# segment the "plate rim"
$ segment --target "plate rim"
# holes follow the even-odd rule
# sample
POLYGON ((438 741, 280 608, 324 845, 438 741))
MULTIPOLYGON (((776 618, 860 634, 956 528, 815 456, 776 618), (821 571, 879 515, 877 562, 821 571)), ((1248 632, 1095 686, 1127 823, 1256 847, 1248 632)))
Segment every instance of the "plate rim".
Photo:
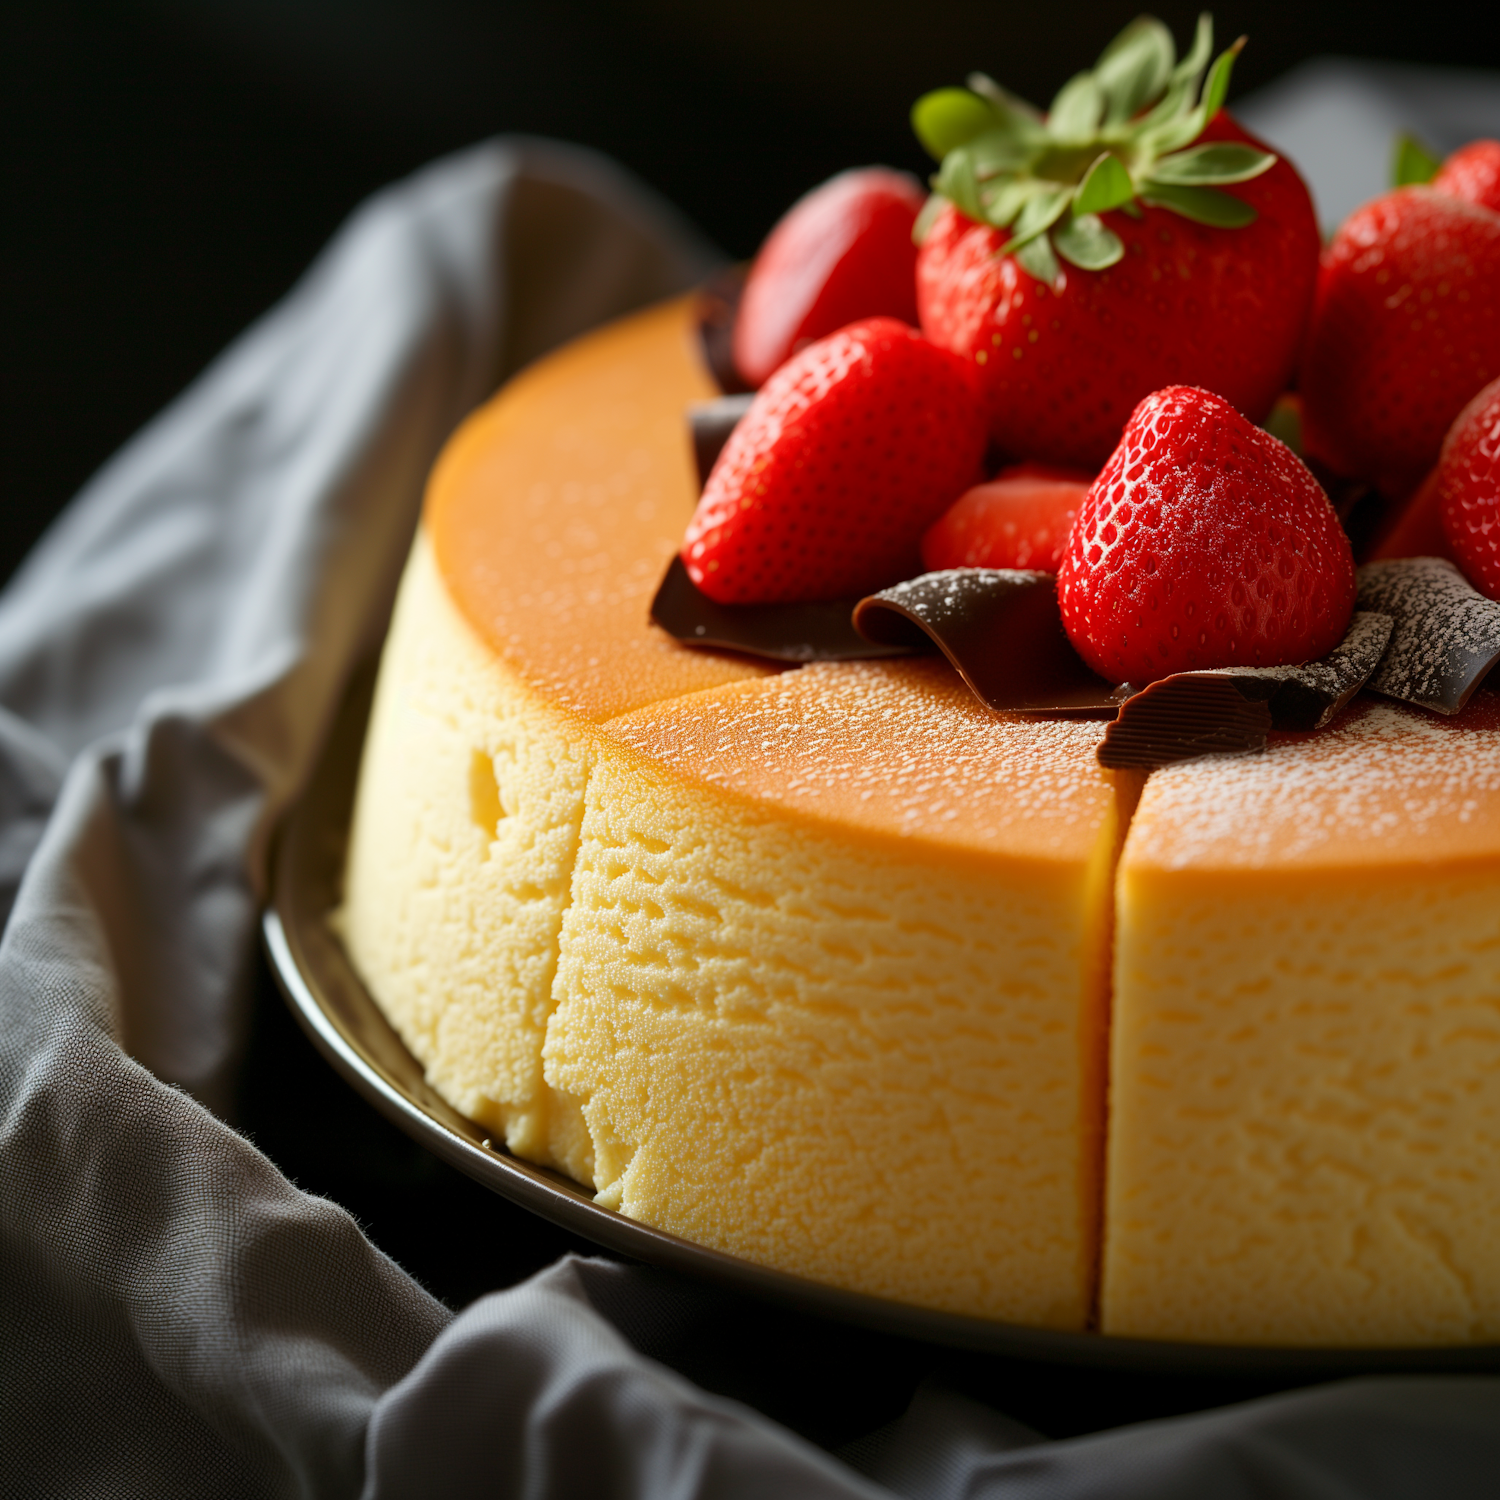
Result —
POLYGON ((911 1304, 830 1285, 688 1241, 594 1202, 592 1194, 555 1172, 520 1160, 432 1092, 407 1088, 343 1020, 329 990, 338 989, 361 1011, 360 1021, 400 1051, 419 1074, 423 1071, 382 1014, 349 961, 331 926, 332 904, 313 911, 305 893, 319 885, 318 861, 344 845, 373 684, 373 664, 356 674, 304 791, 280 822, 273 845, 268 896, 261 923, 261 940, 285 1000, 312 1043, 340 1076, 384 1116, 441 1159, 507 1200, 618 1254, 800 1311, 923 1343, 1019 1359, 1157 1374, 1309 1377, 1377 1373, 1500 1370, 1500 1344, 1357 1347, 1238 1345, 1161 1340, 1015 1324, 911 1304), (324 973, 321 962, 341 972, 324 973))

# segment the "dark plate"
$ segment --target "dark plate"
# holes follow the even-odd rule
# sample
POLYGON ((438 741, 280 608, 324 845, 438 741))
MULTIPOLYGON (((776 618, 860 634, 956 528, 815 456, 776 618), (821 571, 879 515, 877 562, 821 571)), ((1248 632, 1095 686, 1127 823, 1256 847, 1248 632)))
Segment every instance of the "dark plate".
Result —
POLYGON ((1040 1329, 936 1311, 830 1287, 690 1243, 595 1204, 590 1194, 561 1175, 529 1164, 490 1144, 485 1129, 459 1114, 426 1085, 421 1067, 390 1028, 352 968, 327 920, 338 899, 348 823, 370 695, 368 677, 348 696, 308 791, 287 818, 277 843, 270 905, 263 918, 263 939, 289 1004, 311 1039, 338 1072, 388 1118, 444 1160, 500 1195, 616 1253, 801 1310, 928 1342, 1020 1358, 1155 1372, 1309 1376, 1359 1371, 1500 1369, 1500 1346, 1435 1349, 1291 1349, 1174 1343, 1040 1329))

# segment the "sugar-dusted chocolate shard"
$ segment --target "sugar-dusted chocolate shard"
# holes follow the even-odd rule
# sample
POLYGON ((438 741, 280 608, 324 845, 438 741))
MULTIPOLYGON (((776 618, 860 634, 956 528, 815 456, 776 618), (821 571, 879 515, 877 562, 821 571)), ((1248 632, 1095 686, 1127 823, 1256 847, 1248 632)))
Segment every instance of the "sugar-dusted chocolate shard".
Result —
POLYGON ((1088 669, 1069 642, 1061 623, 1053 574, 1035 571, 961 568, 925 574, 862 599, 854 612, 854 627, 869 641, 891 645, 936 643, 979 699, 994 710, 1079 714, 1115 712, 1128 689, 1117 689, 1088 669))
POLYGON ((1299 666, 1215 668, 1214 674, 1241 679, 1252 696, 1264 696, 1269 705, 1274 729, 1292 731, 1313 730, 1325 727, 1375 674, 1392 638, 1394 622, 1389 615, 1363 610, 1355 612, 1342 643, 1324 658, 1299 666))
POLYGON ((1451 562, 1432 556, 1369 563, 1358 570, 1358 608, 1389 614, 1395 622, 1388 650, 1368 684, 1373 691, 1447 715, 1458 714, 1500 661, 1500 604, 1478 593, 1451 562))
POLYGON ((748 264, 740 263, 725 267, 703 284, 698 293, 697 318, 699 337, 706 365, 723 393, 727 395, 745 392, 751 389, 739 374, 733 360, 733 329, 748 272, 748 264))
POLYGON ((1263 750, 1270 730, 1311 730, 1323 727, 1342 710, 1377 669, 1392 634, 1392 619, 1372 612, 1356 612, 1340 646, 1323 658, 1300 666, 1232 667, 1174 674, 1150 685, 1124 702, 1117 718, 1108 728, 1096 754, 1101 765, 1111 769, 1143 769, 1171 764, 1206 754, 1263 750))
POLYGON ((748 410, 753 400, 753 392, 722 396, 713 400, 691 403, 686 409, 700 489, 707 483, 708 476, 731 433, 748 410))
POLYGON ((769 659, 797 663, 881 658, 910 655, 927 644, 875 644, 855 631, 851 617, 856 601, 851 599, 806 604, 724 605, 709 599, 691 580, 679 554, 674 557, 651 605, 651 620, 676 639, 688 645, 731 649, 769 659))

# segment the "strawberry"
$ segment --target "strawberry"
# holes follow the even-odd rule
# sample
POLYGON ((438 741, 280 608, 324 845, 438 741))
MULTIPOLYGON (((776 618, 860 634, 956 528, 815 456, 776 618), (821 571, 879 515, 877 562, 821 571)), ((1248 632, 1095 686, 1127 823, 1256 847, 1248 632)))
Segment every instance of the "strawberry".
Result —
POLYGON ((1478 140, 1454 152, 1447 158, 1431 181, 1433 189, 1500 213, 1500 140, 1478 140))
POLYGON ((974 363, 989 396, 993 438, 1005 453, 1095 470, 1114 447, 1128 413, 1150 390, 1187 381, 1219 392, 1253 421, 1262 419, 1292 374, 1315 284, 1320 237, 1308 191, 1290 164, 1272 155, 1220 110, 1235 49, 1220 56, 1199 91, 1211 47, 1211 28, 1203 21, 1191 55, 1177 65, 1170 32, 1147 17, 1123 32, 1090 74, 1080 74, 1059 93, 1045 119, 980 75, 969 90, 940 90, 918 102, 913 119, 922 142, 942 161, 918 259, 918 305, 924 333, 974 363))
POLYGON ((1357 593, 1351 547, 1324 492, 1302 462, 1279 440, 1248 422, 1225 400, 1201 389, 1174 386, 1148 396, 1134 411, 1117 447, 1092 485, 1075 522, 1058 575, 1059 606, 1068 635, 1088 666, 1109 680, 1143 684, 1179 671, 1217 667, 1298 664, 1326 655, 1343 639, 1357 593))
POLYGON ((1451 547, 1443 531, 1437 486, 1438 470, 1434 468, 1411 498, 1389 522, 1389 529, 1379 536, 1362 561, 1378 561, 1417 557, 1441 557, 1455 562, 1451 547))
POLYGON ((1457 562, 1474 587, 1491 599, 1500 600, 1500 378, 1487 386, 1464 408, 1445 438, 1437 470, 1438 504, 1444 531, 1457 562))
POLYGON ((924 533, 921 546, 923 564, 930 572, 961 567, 1057 571, 1070 528, 1092 480, 1091 474, 1029 462, 1002 469, 994 479, 970 489, 924 533))
POLYGON ((852 324, 795 355, 767 381, 728 440, 707 481, 680 552, 690 578, 710 598, 724 604, 812 601, 867 594, 919 571, 918 544, 923 531, 977 477, 986 442, 983 412, 963 362, 929 343, 914 329, 892 318, 872 318, 852 324))
POLYGON ((842 172, 803 197, 778 222, 759 251, 744 288, 734 328, 732 357, 748 386, 757 387, 799 349, 860 318, 886 314, 916 326, 913 225, 925 195, 916 178, 884 167, 842 172))
POLYGON ((1325 251, 1299 381, 1304 401, 1304 451, 1337 473, 1370 481, 1393 499, 1409 495, 1436 460, 1446 430, 1472 396, 1500 373, 1500 213, 1423 186, 1406 186, 1379 197, 1350 215, 1325 251))

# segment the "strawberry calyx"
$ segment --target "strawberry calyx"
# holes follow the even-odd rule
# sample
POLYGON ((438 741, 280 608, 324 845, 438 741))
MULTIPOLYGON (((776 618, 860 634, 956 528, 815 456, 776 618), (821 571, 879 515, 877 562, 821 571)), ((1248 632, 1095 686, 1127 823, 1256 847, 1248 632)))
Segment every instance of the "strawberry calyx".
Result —
POLYGON ((923 145, 941 164, 915 232, 919 241, 946 203, 976 222, 1012 231, 1004 247, 1037 280, 1056 283, 1064 260, 1084 270, 1102 270, 1123 258, 1124 244, 1099 216, 1112 209, 1138 215, 1145 204, 1215 227, 1240 228, 1256 220, 1255 209, 1221 187, 1257 177, 1274 166, 1277 156, 1238 142, 1195 143, 1223 104, 1243 36, 1208 65, 1213 46, 1211 17, 1202 14, 1190 52, 1179 62, 1170 30, 1152 16, 1137 18, 1107 47, 1092 70, 1076 74, 1059 92, 1045 114, 982 74, 971 74, 966 88, 944 88, 926 94, 912 107, 912 126, 923 145))

